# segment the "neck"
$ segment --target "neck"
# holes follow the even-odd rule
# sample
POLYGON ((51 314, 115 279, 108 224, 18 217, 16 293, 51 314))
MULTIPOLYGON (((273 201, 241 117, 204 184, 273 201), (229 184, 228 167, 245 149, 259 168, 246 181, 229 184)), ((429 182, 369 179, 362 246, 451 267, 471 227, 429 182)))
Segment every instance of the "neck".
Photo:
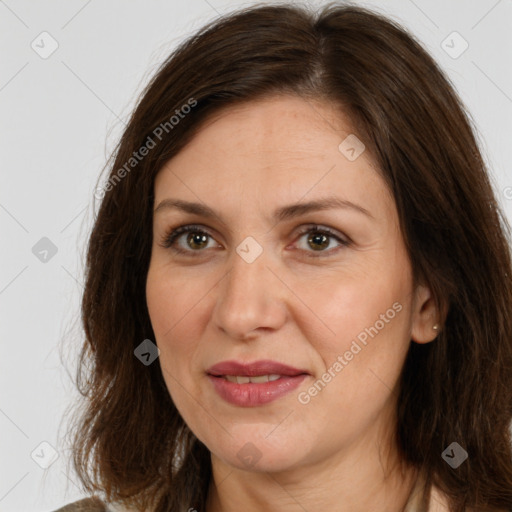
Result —
POLYGON ((241 510, 249 512, 257 512, 264 510, 270 512, 295 512, 299 510, 317 511, 334 510, 338 512, 365 512, 369 510, 387 512, 403 512, 418 476, 417 469, 400 463, 396 454, 383 460, 383 455, 377 444, 366 439, 328 459, 279 472, 259 472, 243 470, 229 465, 212 454, 212 475, 206 508, 206 512, 237 512, 241 510), (387 462, 385 470, 381 462, 387 462))

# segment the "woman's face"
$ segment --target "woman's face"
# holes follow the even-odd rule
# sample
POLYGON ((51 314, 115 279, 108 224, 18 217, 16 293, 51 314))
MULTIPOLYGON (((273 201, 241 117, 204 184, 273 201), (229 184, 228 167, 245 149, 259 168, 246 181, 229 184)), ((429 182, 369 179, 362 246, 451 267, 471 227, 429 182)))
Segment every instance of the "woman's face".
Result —
POLYGON ((400 232, 395 204, 383 181, 370 162, 368 153, 351 138, 352 129, 329 105, 281 96, 226 109, 210 120, 178 155, 166 164, 155 180, 155 210, 164 200, 194 202, 216 213, 212 216, 165 205, 154 212, 153 245, 146 290, 149 313, 160 352, 159 360, 169 393, 186 423, 219 461, 243 469, 278 471, 315 464, 357 449, 360 454, 385 438, 395 417, 396 387, 411 339, 423 343, 435 338, 429 289, 422 287, 413 290, 411 268, 400 232), (253 368, 253 375, 274 375, 269 382, 247 382, 247 368, 210 369, 225 360, 249 363, 263 360, 286 365, 298 371, 265 365, 253 368), (161 245, 169 229, 195 224, 200 233, 180 233, 169 248, 161 245), (318 209, 303 208, 311 202, 324 202, 327 198, 339 201, 341 206, 318 209), (209 371, 246 378, 235 379, 209 375, 209 371), (273 213, 294 204, 279 217, 273 213))

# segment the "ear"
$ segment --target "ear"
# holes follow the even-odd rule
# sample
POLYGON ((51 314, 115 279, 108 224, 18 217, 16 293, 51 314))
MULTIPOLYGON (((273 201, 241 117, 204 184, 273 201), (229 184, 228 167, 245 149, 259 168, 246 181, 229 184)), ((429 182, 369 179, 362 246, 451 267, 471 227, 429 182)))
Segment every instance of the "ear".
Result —
POLYGON ((428 286, 419 284, 414 292, 412 318, 411 337, 414 342, 422 344, 435 340, 442 328, 442 318, 440 313, 436 307, 432 294, 428 286), (437 325, 437 329, 433 328, 437 325))

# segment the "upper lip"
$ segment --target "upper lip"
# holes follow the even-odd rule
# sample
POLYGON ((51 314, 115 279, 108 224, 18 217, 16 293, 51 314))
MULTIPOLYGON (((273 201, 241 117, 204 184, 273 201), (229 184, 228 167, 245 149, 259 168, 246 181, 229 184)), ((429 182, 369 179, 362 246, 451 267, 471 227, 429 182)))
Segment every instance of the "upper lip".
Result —
POLYGON ((294 376, 302 374, 309 374, 307 370, 300 369, 271 360, 258 360, 250 363, 246 363, 233 360, 228 361, 223 361, 214 365, 207 370, 207 373, 214 376, 223 376, 227 375, 234 376, 254 376, 274 374, 289 376, 294 376))

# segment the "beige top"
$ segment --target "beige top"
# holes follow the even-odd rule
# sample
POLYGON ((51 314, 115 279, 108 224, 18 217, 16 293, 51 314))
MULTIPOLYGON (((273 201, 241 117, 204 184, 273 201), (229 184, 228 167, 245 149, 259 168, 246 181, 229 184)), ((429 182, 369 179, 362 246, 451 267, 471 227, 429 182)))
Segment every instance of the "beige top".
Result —
MULTIPOLYGON (((403 512, 449 512, 446 498, 440 492, 437 488, 433 487, 431 494, 430 505, 428 510, 421 505, 421 498, 425 483, 424 477, 420 476, 416 482, 412 490, 403 512)), ((73 502, 53 512, 135 512, 135 509, 129 509, 125 506, 117 504, 106 504, 100 501, 96 498, 89 497, 78 501, 73 502)))
POLYGON ((433 486, 431 487, 430 502, 428 509, 422 505, 421 500, 425 484, 425 478, 423 473, 421 473, 416 482, 412 490, 407 503, 404 509, 404 512, 449 512, 448 502, 445 496, 441 493, 437 487, 433 486))

